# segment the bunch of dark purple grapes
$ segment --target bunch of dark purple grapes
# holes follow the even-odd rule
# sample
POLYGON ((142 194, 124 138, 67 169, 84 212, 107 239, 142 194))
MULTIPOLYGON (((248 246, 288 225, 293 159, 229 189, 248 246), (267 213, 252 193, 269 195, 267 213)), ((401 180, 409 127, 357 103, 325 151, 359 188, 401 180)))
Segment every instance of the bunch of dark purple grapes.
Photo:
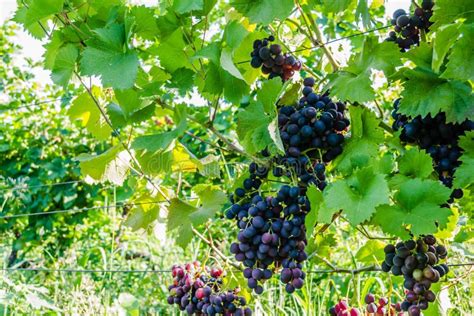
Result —
MULTIPOLYGON (((278 120, 281 138, 285 148, 285 155, 277 160, 277 164, 293 167, 288 169, 293 170, 304 184, 316 184, 322 191, 327 184, 324 173, 326 164, 342 153, 342 146, 344 142, 344 134, 351 123, 345 116, 346 105, 341 102, 333 102, 327 94, 318 95, 312 90, 315 83, 314 78, 304 78, 303 95, 296 106, 282 106, 279 110, 278 120)), ((274 176, 284 175, 282 168, 274 170, 274 176)))
POLYGON ((386 41, 391 41, 397 43, 403 53, 404 52, 414 45, 419 45, 420 39, 420 31, 428 32, 432 22, 429 21, 433 13, 434 2, 431 0, 423 0, 421 7, 417 7, 412 15, 408 15, 405 10, 401 9, 396 10, 393 14, 393 18, 391 22, 394 27, 394 31, 391 31, 386 41))
POLYGON ((301 68, 301 62, 291 55, 282 53, 281 45, 277 44, 269 44, 275 40, 274 36, 268 36, 270 37, 260 40, 255 40, 253 44, 253 50, 251 53, 251 66, 254 68, 261 68, 262 74, 268 74, 270 79, 277 77, 281 77, 283 81, 286 81, 294 75, 295 71, 299 71, 301 68))
MULTIPOLYGON (((456 168, 460 166, 461 162, 459 159, 463 152, 462 148, 458 146, 459 137, 474 129, 474 122, 470 120, 466 120, 461 124, 451 123, 447 123, 445 113, 441 112, 434 116, 429 115, 425 117, 418 116, 412 119, 402 114, 398 113, 400 98, 394 102, 394 110, 391 115, 394 119, 393 128, 396 132, 401 129, 400 140, 407 143, 416 144, 421 148, 426 150, 428 154, 432 157, 434 168, 438 173, 440 181, 447 187, 452 188, 453 182, 453 178, 456 168)), ((463 191, 460 189, 454 189, 451 195, 451 199, 455 198, 457 199, 463 197, 463 191)))
POLYGON ((185 311, 190 315, 215 315, 220 314, 225 315, 244 316, 248 316, 252 315, 252 311, 247 307, 245 298, 237 295, 238 289, 231 291, 221 291, 222 279, 223 270, 218 268, 201 267, 198 261, 181 266, 177 265, 172 267, 173 283, 168 288, 170 294, 167 300, 170 305, 176 304, 181 311, 185 311))
POLYGON ((428 235, 415 240, 409 240, 404 242, 400 242, 395 245, 389 244, 385 247, 385 259, 382 265, 382 270, 386 272, 390 272, 397 276, 404 275, 404 286, 406 290, 406 297, 401 306, 404 311, 408 311, 410 316, 417 316, 421 314, 421 310, 427 309, 429 302, 434 302, 436 297, 434 293, 430 290, 431 285, 439 281, 449 270, 447 264, 439 264, 439 260, 447 258, 447 251, 445 247, 441 245, 436 245, 436 239, 433 235, 428 235))
MULTIPOLYGON (((255 293, 260 294, 264 291, 261 283, 271 278, 273 274, 272 270, 282 267, 281 276, 281 281, 286 284, 286 289, 289 294, 302 287, 305 275, 302 269, 302 262, 308 258, 304 250, 306 245, 306 230, 304 224, 306 214, 310 209, 309 202, 305 195, 305 189, 283 185, 275 197, 264 197, 257 193, 254 187, 238 188, 231 200, 234 204, 226 213, 227 219, 235 219, 240 230, 237 236, 238 242, 231 244, 230 251, 234 254, 237 261, 243 262, 245 268, 243 273, 248 283, 249 288, 253 289, 255 293), (237 202, 236 197, 241 199, 237 202), (241 197, 241 192, 245 193, 241 197)), ((251 178, 257 171, 258 167, 250 168, 251 178)), ((244 180, 244 187, 246 181, 253 178, 244 180)))

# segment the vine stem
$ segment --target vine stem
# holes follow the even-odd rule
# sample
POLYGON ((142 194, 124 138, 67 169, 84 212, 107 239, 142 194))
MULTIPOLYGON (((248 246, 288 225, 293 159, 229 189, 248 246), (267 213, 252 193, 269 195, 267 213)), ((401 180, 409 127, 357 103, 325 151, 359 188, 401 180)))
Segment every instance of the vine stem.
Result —
MULTIPOLYGON (((98 101, 93 94, 90 88, 85 83, 75 69, 74 71, 75 75, 92 99, 94 103, 100 111, 101 115, 110 127, 118 136, 119 140, 121 144, 130 156, 130 157, 137 166, 140 175, 146 179, 155 189, 158 192, 163 196, 169 204, 170 201, 166 194, 158 187, 156 185, 144 172, 143 170, 128 146, 120 139, 118 132, 115 128, 98 101)), ((40 21, 38 23, 45 33, 47 37, 51 40, 51 34, 48 33, 40 21)))
POLYGON ((110 127, 118 135, 119 141, 123 147, 127 152, 134 163, 137 167, 138 173, 148 181, 155 189, 158 192, 164 197, 167 202, 170 202, 170 200, 163 190, 154 183, 150 177, 146 175, 137 159, 125 142, 122 141, 119 136, 118 131, 114 128, 112 123, 97 99, 93 94, 93 93, 89 86, 83 81, 81 76, 75 70, 74 73, 75 75, 87 92, 92 99, 96 106, 99 110, 102 116, 106 122, 110 127))
POLYGON ((210 241, 193 227, 192 228, 192 232, 205 243, 222 259, 228 264, 232 266, 240 271, 242 271, 242 270, 241 266, 240 266, 227 258, 218 248, 214 246, 213 242, 210 241))
MULTIPOLYGON (((216 137, 226 144, 227 147, 233 151, 239 154, 247 157, 260 164, 266 165, 265 161, 246 152, 235 144, 222 134, 210 123, 204 123, 191 116, 186 116, 189 120, 199 125, 213 133, 216 137)), ((174 110, 172 107, 163 102, 159 97, 154 100, 162 107, 166 109, 174 110)))
MULTIPOLYGON (((321 47, 323 51, 327 57, 332 66, 334 71, 337 71, 340 67, 338 63, 333 55, 329 49, 324 43, 323 39, 323 35, 319 27, 312 18, 311 16, 307 16, 312 29, 316 37, 311 36, 310 39, 313 44, 313 45, 321 47)), ((306 24, 308 23, 306 19, 306 16, 299 2, 299 0, 296 0, 296 4, 301 15, 306 24)))

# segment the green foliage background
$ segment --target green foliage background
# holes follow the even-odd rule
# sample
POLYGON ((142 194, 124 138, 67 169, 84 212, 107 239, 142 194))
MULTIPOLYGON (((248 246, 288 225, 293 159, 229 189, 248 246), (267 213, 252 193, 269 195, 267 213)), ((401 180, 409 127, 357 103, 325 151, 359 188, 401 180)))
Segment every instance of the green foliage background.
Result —
MULTIPOLYGON (((13 20, 35 38, 45 41, 43 62, 26 66, 49 69, 54 86, 37 83, 28 69, 15 65, 14 58, 20 48, 11 43, 17 24, 1 26, 1 100, 0 111, 0 216, 102 206, 108 207, 83 212, 0 218, 4 268, 145 269, 165 270, 175 263, 197 259, 226 267, 228 286, 245 285, 224 259, 217 256, 216 249, 229 257, 228 247, 237 234, 231 222, 223 219, 223 212, 229 205, 225 196, 240 184, 250 161, 266 162, 259 152, 267 147, 275 154, 283 149, 276 127, 276 100, 290 104, 297 100, 302 79, 298 76, 284 85, 277 79, 267 80, 247 62, 253 41, 271 33, 305 63, 300 76, 314 76, 320 92, 330 88, 332 96, 350 103, 351 132, 342 155, 329 165, 330 184, 323 194, 315 190, 310 195, 312 210, 308 218, 310 259, 305 270, 326 269, 329 263, 352 270, 381 263, 384 240, 433 233, 450 247, 450 262, 472 262, 473 164, 473 133, 465 135, 459 144, 465 150, 455 176, 454 185, 464 189, 464 197, 449 208, 440 208, 451 193, 436 179, 429 154, 399 143, 398 135, 390 129, 392 102, 401 96, 400 112, 413 116, 445 112, 450 123, 474 118, 474 98, 472 92, 474 56, 473 52, 474 6, 471 0, 435 1, 433 24, 422 45, 402 54, 394 44, 381 41, 389 30, 383 1, 350 0, 254 1, 178 0, 161 2, 155 7, 132 5, 120 0, 22 0, 13 20), (350 47, 348 54, 338 54, 341 42, 311 50, 327 41, 354 35, 345 41, 350 47), (70 181, 75 183, 57 186, 36 186, 70 181), (361 35, 365 30, 381 29, 361 35), (57 101, 40 104, 44 99, 57 101)), ((87 274, 8 271, 2 274, 1 307, 5 314, 177 314, 166 303, 166 285, 171 279, 167 273, 126 274, 98 273, 87 274)), ((361 305, 364 294, 371 291, 399 300, 403 293, 401 279, 377 273, 352 274, 312 274, 302 291, 291 296, 284 294, 277 280, 267 283, 264 296, 250 299, 257 314, 326 315, 327 308, 341 297, 349 297, 354 306, 361 305)), ((471 267, 455 268, 439 286, 444 290, 425 315, 472 315, 472 288, 471 267)), ((266 183, 262 190, 276 190, 276 184, 266 183)))

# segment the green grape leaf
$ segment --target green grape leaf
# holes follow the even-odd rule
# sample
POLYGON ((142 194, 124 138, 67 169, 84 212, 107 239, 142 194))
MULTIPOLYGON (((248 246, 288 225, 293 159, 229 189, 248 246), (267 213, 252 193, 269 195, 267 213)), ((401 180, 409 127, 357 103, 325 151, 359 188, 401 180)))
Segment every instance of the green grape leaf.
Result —
POLYGON ((268 24, 276 20, 283 20, 290 15, 293 8, 294 4, 292 0, 281 0, 276 3, 271 0, 235 0, 230 3, 234 8, 245 16, 249 18, 252 23, 268 24))
POLYGON ((194 81, 194 78, 195 72, 187 68, 178 68, 172 75, 172 80, 171 80, 169 85, 168 86, 172 87, 177 88, 181 96, 184 96, 187 92, 192 90, 194 81))
POLYGON ((220 61, 221 65, 221 67, 225 70, 230 74, 238 79, 243 80, 244 80, 243 76, 242 75, 235 65, 232 59, 232 50, 229 48, 224 48, 221 53, 220 61))
POLYGON ((224 35, 224 39, 227 44, 230 48, 234 49, 238 48, 244 39, 249 33, 242 24, 235 20, 226 25, 224 35))
POLYGON ((435 233, 439 228, 442 229, 446 227, 448 222, 448 218, 452 215, 452 211, 448 208, 440 207, 449 199, 450 193, 450 189, 445 187, 437 181, 426 179, 409 179, 400 185, 400 190, 394 195, 395 204, 379 207, 372 223, 378 224, 384 232, 401 237, 406 237, 406 228, 416 235, 429 234, 435 233))
POLYGON ((82 154, 75 158, 79 162, 79 166, 81 170, 81 174, 88 180, 101 183, 108 181, 119 186, 123 184, 129 170, 129 165, 131 158, 129 154, 125 151, 121 145, 118 145, 99 155, 82 154))
POLYGON ((189 215, 189 217, 193 225, 196 226, 200 225, 204 223, 209 219, 213 218, 218 211, 222 210, 223 206, 227 201, 227 195, 220 189, 211 185, 201 185, 200 187, 196 186, 192 189, 198 194, 201 204, 199 208, 194 212, 189 215))
POLYGON ((355 1, 351 0, 322 0, 322 2, 324 6, 324 11, 326 12, 333 13, 337 13, 342 12, 348 8, 355 1))
POLYGON ((208 93, 212 95, 217 95, 221 93, 224 87, 222 81, 221 72, 218 66, 213 63, 210 63, 207 68, 205 79, 201 88, 202 93, 208 93))
POLYGON ((384 141, 384 132, 379 126, 379 122, 374 113, 367 109, 360 106, 351 106, 349 109, 351 120, 351 137, 345 142, 343 152, 335 161, 336 168, 341 171, 347 173, 351 171, 354 163, 360 158, 365 158, 364 160, 375 158, 378 154, 379 145, 384 141))
POLYGON ((226 71, 222 70, 221 71, 220 75, 223 79, 224 89, 224 96, 227 101, 234 104, 239 104, 243 96, 249 92, 250 88, 244 80, 241 80, 235 77, 226 71))
POLYGON ((384 249, 385 243, 379 240, 368 240, 356 253, 355 257, 359 262, 369 264, 375 262, 373 261, 379 262, 383 261, 385 257, 384 249))
POLYGON ((352 225, 357 225, 370 219, 378 205, 389 203, 389 188, 383 174, 379 174, 375 172, 373 167, 365 167, 365 168, 357 170, 348 178, 335 181, 325 189, 324 196, 325 212, 330 212, 331 215, 342 209, 344 214, 352 225))
POLYGON ((126 36, 123 24, 112 24, 104 28, 94 30, 96 36, 87 42, 87 46, 84 50, 81 61, 81 74, 88 76, 100 76, 103 86, 112 87, 118 89, 126 89, 132 87, 135 81, 138 71, 139 61, 136 53, 132 51, 124 50, 126 36))
POLYGON ((68 44, 58 50, 54 62, 52 69, 51 78, 53 82, 57 84, 65 87, 69 82, 72 76, 75 69, 75 64, 80 52, 78 50, 73 44, 68 44))
POLYGON ((173 9, 176 13, 181 14, 181 15, 189 12, 194 11, 202 10, 203 8, 203 0, 174 0, 173 5, 173 9))
POLYGON ((263 104, 264 111, 267 113, 273 113, 277 110, 275 105, 282 91, 282 87, 283 87, 282 83, 281 78, 277 77, 270 80, 265 81, 257 92, 257 101, 263 104))
MULTIPOLYGON (((84 91, 84 93, 80 95, 73 101, 71 106, 67 113, 71 120, 80 120, 83 127, 86 127, 89 132, 95 137, 100 140, 104 140, 108 138, 111 134, 112 130, 98 108, 94 101, 88 93, 84 91)), ((92 91, 95 93, 99 90, 95 87, 92 91)))
POLYGON ((284 93, 278 101, 279 105, 292 105, 296 103, 298 101, 301 88, 302 85, 300 81, 296 83, 292 84, 284 93))
POLYGON ((159 32, 158 26, 156 20, 153 9, 143 6, 133 6, 131 9, 129 18, 133 19, 133 29, 136 34, 140 37, 147 40, 153 40, 158 36, 159 32))
POLYGON ((209 44, 196 52, 192 57, 192 59, 204 58, 210 60, 214 65, 218 66, 219 64, 221 51, 219 42, 214 42, 210 44, 209 44))
POLYGON ((383 71, 387 77, 391 75, 395 71, 395 67, 401 65, 401 53, 393 48, 392 43, 385 42, 379 44, 376 37, 366 37, 362 51, 351 57, 347 67, 343 68, 340 72, 329 75, 330 82, 324 89, 330 89, 332 94, 343 100, 362 103, 375 99, 375 93, 372 84, 371 77, 373 69, 383 71))
POLYGON ((434 72, 438 73, 442 64, 443 64, 445 58, 450 49, 453 45, 454 41, 456 41, 459 34, 459 25, 455 24, 449 24, 442 27, 437 30, 433 45, 432 68, 434 72))
POLYGON ((444 25, 452 23, 459 19, 463 19, 467 23, 474 22, 474 2, 470 0, 458 0, 454 2, 450 0, 437 0, 433 9, 433 15, 429 20, 435 23, 429 28, 433 30, 444 25))
POLYGON ((316 223, 317 225, 318 215, 319 209, 323 200, 323 196, 321 191, 314 185, 309 185, 307 192, 307 196, 310 203, 311 208, 309 213, 307 214, 305 219, 306 235, 307 240, 310 240, 313 234, 316 223))
POLYGON ((167 232, 176 231, 178 235, 176 239, 177 244, 184 249, 189 243, 192 239, 193 235, 192 230, 192 226, 191 221, 189 217, 190 214, 196 211, 196 207, 186 203, 176 198, 173 198, 170 203, 170 206, 168 207, 167 228, 167 232))
POLYGON ((198 167, 200 174, 208 178, 219 178, 220 176, 220 172, 219 157, 211 154, 199 160, 198 167))
POLYGON ((130 211, 123 223, 125 225, 129 227, 134 231, 141 229, 148 229, 153 222, 156 221, 159 215, 159 211, 160 209, 158 204, 152 204, 153 201, 149 199, 141 199, 137 201, 130 211), (151 204, 144 204, 149 203, 151 204))
POLYGON ((60 13, 63 10, 64 0, 33 0, 29 3, 28 8, 24 7, 19 7, 15 15, 14 20, 22 24, 29 33, 34 37, 40 39, 44 38, 47 34, 44 32, 49 30, 48 19, 52 18, 54 14, 60 13), (41 23, 42 25, 38 24, 41 23))
POLYGON ((142 100, 137 90, 131 89, 125 90, 114 90, 115 96, 126 118, 129 118, 133 114, 147 106, 150 103, 142 100))
POLYGON ((474 131, 469 131, 465 136, 461 136, 459 140, 459 146, 464 150, 463 155, 458 159, 462 162, 460 166, 456 168, 454 176, 454 186, 459 188, 466 187, 474 183, 474 131))
MULTIPOLYGON (((472 40, 474 37, 474 23, 460 26, 460 32, 463 36, 456 40, 451 53, 448 57, 448 62, 446 66, 446 70, 441 74, 442 78, 456 79, 461 81, 474 80, 474 44, 472 40)), ((443 45, 449 46, 449 42, 443 45)))
POLYGON ((178 69, 184 67, 192 69, 192 67, 185 51, 186 45, 183 38, 184 34, 181 28, 177 28, 175 31, 160 43, 156 52, 160 60, 161 66, 171 73, 172 73, 178 69))
POLYGON ((269 133, 268 127, 276 116, 276 114, 272 114, 271 115, 265 113, 263 106, 260 102, 252 102, 249 106, 237 114, 237 132, 240 142, 249 153, 256 153, 266 148, 269 145, 274 143, 269 133))
POLYGON ((433 170, 433 165, 431 157, 427 153, 416 148, 411 148, 402 155, 398 161, 400 173, 408 177, 419 178, 423 179, 428 177, 432 174, 433 170))
POLYGON ((425 116, 429 114, 435 115, 441 111, 446 113, 446 118, 447 122, 462 122, 467 118, 474 117, 474 96, 472 93, 472 88, 468 84, 457 81, 443 79, 439 77, 431 71, 424 68, 417 68, 413 69, 404 69, 403 74, 406 79, 403 83, 404 89, 401 95, 400 108, 400 113, 414 117, 418 115, 425 116))

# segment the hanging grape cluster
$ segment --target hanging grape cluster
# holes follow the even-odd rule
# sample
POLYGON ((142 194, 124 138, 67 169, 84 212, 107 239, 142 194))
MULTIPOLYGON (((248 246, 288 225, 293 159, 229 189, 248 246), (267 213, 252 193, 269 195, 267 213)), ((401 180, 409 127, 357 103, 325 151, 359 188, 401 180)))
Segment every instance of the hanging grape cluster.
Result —
MULTIPOLYGON (((312 90, 315 83, 313 78, 306 78, 304 82, 303 95, 296 105, 279 107, 278 121, 280 133, 286 153, 269 159, 269 166, 260 166, 254 162, 249 165, 249 176, 230 198, 232 206, 226 213, 226 218, 235 220, 239 230, 236 242, 231 244, 230 250, 236 260, 242 262, 245 267, 244 274, 249 287, 259 294, 263 292, 262 283, 272 277, 274 270, 280 269, 280 279, 285 285, 286 290, 289 294, 302 287, 305 275, 301 265, 307 258, 305 247, 307 243, 305 222, 306 216, 310 210, 309 200, 306 195, 307 187, 312 184, 323 190, 326 185, 325 164, 337 157, 342 151, 342 146, 349 122, 344 113, 346 108, 344 103, 331 101, 327 94, 318 95, 312 90), (275 196, 264 196, 258 191, 266 179, 271 168, 275 177, 286 177, 292 180, 294 186, 282 184, 275 196)), ((265 149, 261 154, 267 158, 271 155, 265 149)))
POLYGON ((185 311, 188 315, 214 315, 218 314, 240 316, 248 316, 252 315, 252 310, 246 306, 246 298, 237 295, 239 290, 231 290, 225 291, 221 290, 223 270, 218 268, 210 268, 205 266, 201 266, 198 261, 193 263, 188 263, 184 266, 176 265, 172 267, 173 284, 168 287, 169 293, 167 300, 170 305, 177 305, 181 311, 185 311))
POLYGON ((253 44, 253 50, 251 53, 251 66, 254 68, 261 68, 262 73, 270 76, 267 78, 271 79, 277 77, 281 77, 283 81, 286 81, 294 75, 295 71, 300 71, 302 63, 293 56, 287 53, 283 55, 281 45, 277 44, 270 44, 275 40, 274 36, 270 36, 261 40, 255 40, 253 44))
POLYGON ((407 14, 405 10, 401 9, 396 10, 393 14, 393 17, 391 23, 394 27, 394 31, 391 31, 386 41, 396 42, 400 48, 402 52, 407 50, 414 45, 419 45, 420 41, 420 32, 428 32, 432 22, 429 21, 433 13, 434 2, 431 0, 423 0, 421 7, 416 7, 412 15, 407 14))
MULTIPOLYGON (((474 121, 467 120, 461 124, 451 123, 446 123, 446 114, 441 112, 434 116, 429 115, 425 117, 418 116, 413 119, 398 112, 400 99, 397 99, 394 104, 394 110, 391 115, 394 119, 393 128, 396 131, 401 130, 400 140, 404 142, 417 145, 421 148, 426 150, 428 154, 432 157, 434 168, 438 173, 440 181, 447 187, 452 188, 453 184, 453 178, 456 168, 460 166, 461 162, 459 159, 463 152, 462 148, 458 146, 459 137, 469 131, 474 130, 474 121)), ((454 189, 450 198, 461 198, 464 192, 460 189, 454 189)))
POLYGON ((329 310, 329 314, 332 316, 350 316, 371 315, 382 316, 387 315, 396 316, 403 316, 404 314, 401 308, 401 303, 393 303, 389 304, 389 300, 384 297, 379 298, 378 302, 376 302, 376 298, 373 294, 369 293, 365 296, 366 310, 367 313, 362 313, 359 309, 354 307, 350 307, 348 301, 344 299, 340 300, 336 305, 332 306, 329 310))
POLYGON ((366 304, 366 310, 369 315, 392 315, 403 316, 404 314, 401 307, 401 303, 398 302, 389 304, 389 299, 385 297, 380 297, 377 303, 376 298, 373 294, 369 293, 365 296, 364 300, 366 304))
POLYGON ((439 281, 449 270, 447 264, 440 264, 439 261, 447 257, 447 249, 442 245, 437 245, 436 239, 433 235, 428 235, 415 240, 408 240, 404 242, 400 242, 395 245, 389 243, 385 248, 385 259, 382 265, 382 271, 389 272, 396 276, 403 275, 404 279, 404 286, 407 291, 405 299, 401 305, 402 310, 407 311, 410 316, 417 316, 421 314, 421 310, 427 310, 429 302, 434 302, 436 297, 434 293, 430 289, 431 285, 439 281))
MULTIPOLYGON (((304 78, 303 95, 296 106, 282 106, 279 110, 278 120, 281 138, 285 148, 286 155, 280 158, 277 164, 289 166, 290 171, 295 171, 301 182, 306 185, 315 184, 322 191, 327 184, 325 174, 325 164, 331 161, 341 154, 344 141, 344 135, 351 123, 345 115, 346 105, 342 102, 335 102, 331 100, 327 93, 321 95, 314 92, 313 87, 315 83, 314 78, 304 78)), ((283 175, 280 168, 273 172, 275 176, 283 175)))
MULTIPOLYGON (((286 284, 286 289, 289 294, 302 287, 305 274, 302 270, 302 262, 308 258, 304 250, 306 245, 306 230, 304 225, 305 217, 310 208, 309 203, 301 188, 283 185, 275 197, 264 197, 257 192, 253 186, 249 189, 241 189, 246 192, 240 198, 241 204, 235 203, 226 213, 226 218, 235 219, 240 230, 237 236, 238 242, 232 243, 230 249, 236 260, 242 262, 246 268, 242 271, 247 281, 248 287, 258 294, 264 293, 261 283, 271 278, 273 274, 272 269, 282 267, 280 280, 286 284)), ((257 168, 250 168, 251 176, 249 180, 255 177, 257 168)), ((237 188, 235 195, 239 193, 237 188)))

